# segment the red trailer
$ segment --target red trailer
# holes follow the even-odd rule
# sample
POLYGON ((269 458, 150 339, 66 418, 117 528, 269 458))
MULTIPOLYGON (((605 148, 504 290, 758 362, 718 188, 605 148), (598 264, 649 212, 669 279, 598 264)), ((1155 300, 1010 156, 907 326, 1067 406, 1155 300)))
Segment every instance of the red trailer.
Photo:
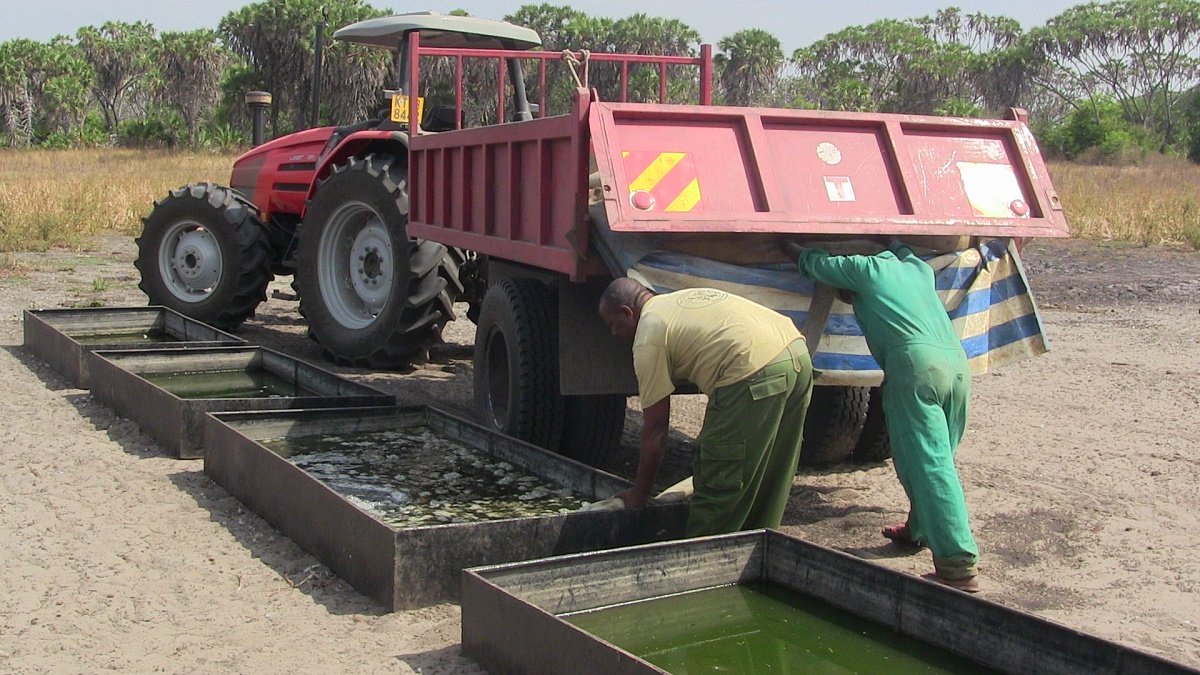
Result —
MULTIPOLYGON (((1005 120, 598 101, 594 91, 576 90, 569 113, 507 125, 412 136, 410 146, 410 236, 475 252, 490 286, 484 298, 475 347, 476 405, 481 415, 499 429, 587 456, 591 438, 605 445, 620 431, 625 396, 636 391, 628 348, 610 337, 595 315, 598 291, 615 275, 636 274, 662 291, 690 285, 720 286, 757 299, 791 315, 802 329, 815 291, 779 257, 779 241, 797 235, 827 242, 870 235, 895 235, 939 251, 967 251, 942 269, 977 284, 962 268, 1010 265, 1020 278, 1015 250, 1000 250, 994 242, 1035 236, 1067 236, 1065 216, 1024 115, 1015 109, 1005 120)), ((836 461, 855 451, 862 460, 887 453, 882 424, 868 419, 870 388, 883 376, 875 366, 844 365, 846 334, 807 334, 824 374, 806 435, 806 461, 836 461)), ((1012 309, 968 337, 979 343, 969 353, 978 370, 1045 348, 1027 287, 986 307, 1027 299, 1012 325, 1012 309)), ((411 53, 462 57, 451 51, 420 47, 419 36, 409 36, 411 53)), ((473 52, 499 62, 519 55, 504 52, 473 52)), ((831 307, 834 318, 853 321, 849 306, 831 307)), ((697 65, 701 80, 708 75, 704 61, 697 65)), ((867 352, 859 334, 856 357, 867 352)), ((417 72, 408 83, 418 92, 417 72)))
POLYGON ((691 57, 540 52, 533 31, 480 19, 423 14, 371 20, 338 30, 335 38, 393 48, 402 81, 386 118, 348 127, 310 130, 272 141, 237 160, 230 189, 198 186, 159 207, 174 219, 149 217, 139 264, 147 293, 190 302, 163 302, 180 310, 218 304, 237 322, 266 282, 249 261, 269 256, 275 273, 295 270, 304 314, 316 339, 335 360, 372 367, 400 366, 414 358, 453 316, 453 301, 465 301, 478 325, 475 349, 475 400, 481 419, 502 432, 589 460, 619 441, 627 396, 636 392, 628 346, 613 339, 595 312, 599 293, 615 275, 633 275, 659 291, 706 284, 747 295, 790 316, 806 332, 821 376, 806 430, 806 461, 879 457, 885 436, 871 415, 870 393, 881 377, 846 306, 828 302, 780 255, 780 241, 798 237, 836 247, 862 248, 864 237, 888 235, 928 249, 939 271, 939 288, 977 371, 1046 349, 1013 241, 1032 236, 1067 236, 1065 216, 1022 112, 993 120, 711 106, 711 48, 691 57), (618 102, 602 101, 593 88, 574 87, 566 110, 549 115, 547 64, 565 59, 584 86, 588 71, 608 62, 618 102), (496 107, 490 125, 472 127, 464 117, 466 72, 485 74, 496 107), (426 107, 422 65, 434 58, 453 66, 452 103, 426 107), (219 255, 249 283, 226 293, 193 258, 219 255), (657 85, 657 103, 625 103, 635 75, 643 85, 648 75, 657 85), (208 218, 177 216, 200 202, 208 218), (687 104, 666 102, 683 90, 694 96, 687 104))

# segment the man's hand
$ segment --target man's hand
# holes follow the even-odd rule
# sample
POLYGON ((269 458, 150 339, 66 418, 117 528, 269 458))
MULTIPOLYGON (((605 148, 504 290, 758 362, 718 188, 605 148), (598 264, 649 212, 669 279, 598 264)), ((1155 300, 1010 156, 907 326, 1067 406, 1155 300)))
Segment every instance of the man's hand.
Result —
POLYGON ((622 500, 627 508, 640 508, 646 505, 649 499, 649 494, 638 491, 636 487, 631 487, 616 494, 613 498, 618 498, 622 500))
POLYGON ((787 256, 793 261, 797 261, 806 248, 794 241, 787 241, 783 243, 783 248, 787 256))

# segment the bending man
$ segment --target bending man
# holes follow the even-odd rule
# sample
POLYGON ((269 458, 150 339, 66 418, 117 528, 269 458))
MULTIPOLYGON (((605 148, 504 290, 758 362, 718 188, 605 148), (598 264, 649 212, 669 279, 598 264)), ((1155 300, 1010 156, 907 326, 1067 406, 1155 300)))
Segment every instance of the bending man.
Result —
POLYGON ((885 529, 883 535, 900 543, 929 546, 933 554, 936 580, 962 590, 977 591, 977 547, 970 528, 964 495, 954 464, 954 454, 965 429, 970 393, 970 372, 963 348, 935 288, 933 270, 910 249, 898 243, 874 256, 832 256, 823 251, 790 243, 785 246, 798 260, 799 271, 814 280, 850 292, 855 315, 872 355, 884 371, 883 404, 896 472, 911 505, 907 523, 885 529))
POLYGON ((688 537, 780 525, 797 467, 804 423, 812 388, 812 366, 803 338, 789 319, 767 308, 721 290, 697 288, 657 296, 633 279, 621 278, 610 284, 601 297, 599 313, 614 335, 633 344, 633 360, 644 418, 638 466, 633 487, 618 494, 627 506, 640 507, 648 500, 664 453, 674 381, 690 381, 709 397, 694 468, 694 493, 685 530, 688 537))

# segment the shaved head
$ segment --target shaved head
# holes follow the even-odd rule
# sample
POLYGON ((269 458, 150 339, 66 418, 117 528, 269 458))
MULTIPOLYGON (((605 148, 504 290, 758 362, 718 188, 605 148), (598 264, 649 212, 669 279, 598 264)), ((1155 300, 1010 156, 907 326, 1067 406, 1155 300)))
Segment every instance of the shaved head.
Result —
POLYGON ((600 316, 615 337, 631 343, 634 339, 642 308, 648 299, 653 297, 654 293, 633 279, 625 277, 615 279, 602 293, 598 308, 600 316))
POLYGON ((626 277, 620 277, 610 283, 601 296, 599 306, 600 310, 611 309, 622 306, 639 309, 646 299, 654 295, 652 291, 633 279, 626 277))

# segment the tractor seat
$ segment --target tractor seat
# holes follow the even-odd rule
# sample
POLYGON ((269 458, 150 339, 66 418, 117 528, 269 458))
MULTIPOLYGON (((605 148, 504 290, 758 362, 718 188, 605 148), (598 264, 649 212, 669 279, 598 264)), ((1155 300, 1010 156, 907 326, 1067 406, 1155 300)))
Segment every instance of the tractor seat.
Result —
POLYGON ((450 131, 455 129, 456 119, 456 108, 452 105, 437 105, 429 109, 424 115, 421 124, 421 129, 430 132, 437 132, 450 131))

